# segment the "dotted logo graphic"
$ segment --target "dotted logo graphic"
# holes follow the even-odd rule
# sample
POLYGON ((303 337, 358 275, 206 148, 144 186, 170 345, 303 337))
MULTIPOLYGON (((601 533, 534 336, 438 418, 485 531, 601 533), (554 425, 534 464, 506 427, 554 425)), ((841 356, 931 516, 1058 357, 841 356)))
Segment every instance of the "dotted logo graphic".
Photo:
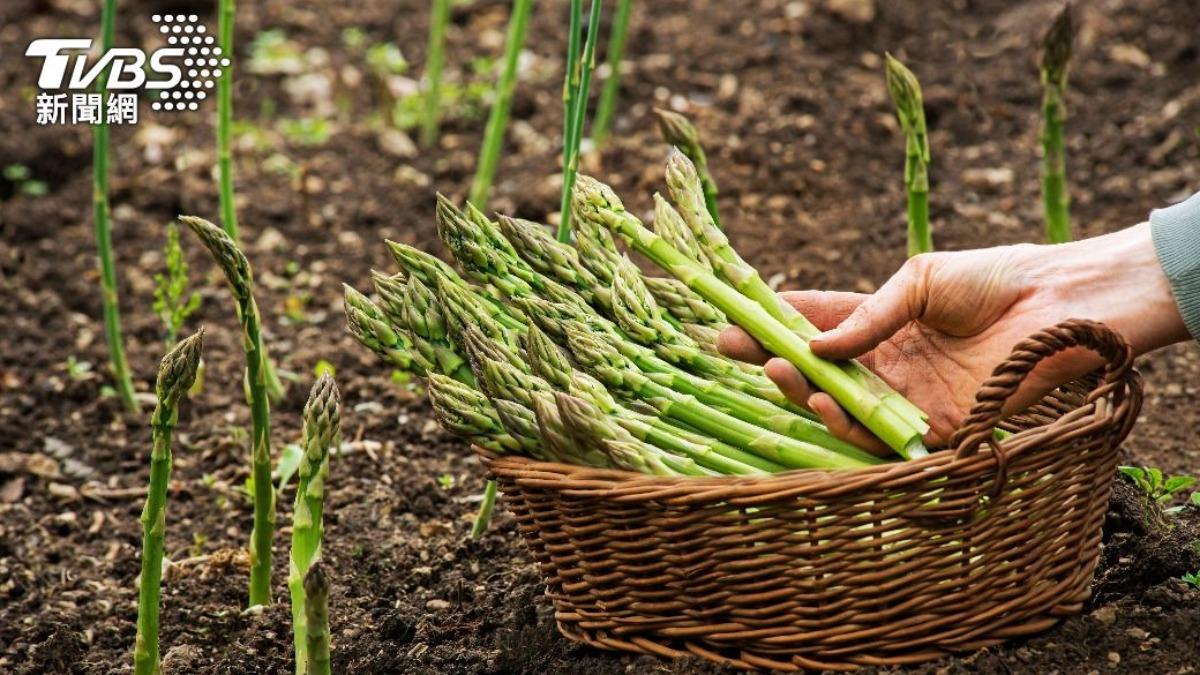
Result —
POLYGON ((200 23, 197 15, 167 15, 152 15, 152 21, 159 26, 159 31, 166 36, 168 45, 184 49, 183 77, 175 88, 159 91, 159 100, 152 102, 151 107, 154 111, 198 110, 200 101, 207 98, 208 94, 222 74, 222 69, 230 66, 230 59, 224 56, 214 37, 208 34, 205 26, 200 23))

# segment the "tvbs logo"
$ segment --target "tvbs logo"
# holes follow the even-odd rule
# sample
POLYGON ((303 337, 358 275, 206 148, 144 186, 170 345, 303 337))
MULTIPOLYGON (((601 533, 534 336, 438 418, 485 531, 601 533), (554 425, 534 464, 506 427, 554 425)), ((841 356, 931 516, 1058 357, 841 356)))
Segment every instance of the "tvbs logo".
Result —
POLYGON ((36 98, 37 120, 38 124, 99 123, 131 124, 137 122, 139 92, 146 92, 155 111, 198 110, 201 101, 207 98, 230 61, 196 15, 154 15, 152 19, 166 39, 167 45, 148 54, 142 49, 123 47, 109 49, 91 63, 87 51, 94 45, 91 39, 50 38, 33 40, 25 51, 25 56, 43 59, 36 86, 43 91, 36 98), (55 91, 77 92, 93 90, 105 70, 109 73, 104 92, 114 92, 107 97, 102 93, 49 93, 55 91))

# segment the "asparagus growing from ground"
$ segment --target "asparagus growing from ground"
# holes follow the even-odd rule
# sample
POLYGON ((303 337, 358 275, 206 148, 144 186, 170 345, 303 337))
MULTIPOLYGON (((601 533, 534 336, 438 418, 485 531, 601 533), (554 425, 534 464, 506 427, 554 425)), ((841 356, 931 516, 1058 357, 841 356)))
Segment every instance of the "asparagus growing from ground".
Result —
POLYGON ((534 0, 514 0, 512 6, 505 42, 504 65, 496 90, 496 97, 490 112, 475 174, 470 192, 470 200, 481 207, 487 203, 503 142, 517 78, 519 56, 524 43, 526 28, 534 0))
POLYGON ((425 369, 413 359, 413 345, 406 334, 394 330, 384 312, 364 295, 350 286, 344 284, 344 308, 349 332, 362 344, 387 362, 400 370, 413 372, 418 375, 425 375, 425 369))
POLYGON ((690 159, 695 166, 701 182, 705 206, 715 225, 721 228, 721 221, 718 213, 716 200, 718 193, 718 188, 708 168, 706 155, 700 143, 697 130, 684 115, 655 107, 654 112, 657 118, 660 132, 665 142, 677 149, 690 159))
POLYGON ((445 34, 450 12, 450 0, 433 0, 430 21, 430 29, 425 70, 426 91, 420 136, 421 145, 431 147, 437 138, 441 99, 442 72, 445 62, 445 34))
MULTIPOLYGON (((766 310, 770 306, 781 308, 783 304, 771 296, 764 305, 754 302, 691 261, 625 211, 620 201, 611 190, 596 180, 581 176, 577 188, 576 204, 587 216, 619 233, 629 244, 715 305, 773 353, 790 361, 818 387, 828 393, 851 414, 894 450, 910 459, 928 454, 921 439, 928 427, 920 416, 901 414, 900 406, 890 405, 837 365, 815 356, 804 339, 766 310)), ((735 273, 742 268, 730 266, 735 273)), ((719 260, 713 260, 715 266, 720 266, 719 260)))
POLYGON ((179 342, 161 361, 156 385, 157 405, 151 419, 153 449, 151 454, 149 490, 141 516, 143 539, 136 642, 134 652, 134 675, 152 675, 160 672, 159 621, 162 567, 164 548, 166 502, 172 462, 171 437, 178 420, 178 405, 194 381, 202 350, 203 328, 196 334, 179 342))
POLYGON ((905 183, 907 192, 908 256, 912 256, 933 250, 928 211, 928 194, 929 190, 928 167, 930 155, 921 88, 915 75, 898 60, 885 53, 886 82, 905 138, 905 183))
POLYGON ((231 147, 233 119, 233 71, 232 60, 234 53, 235 0, 218 0, 218 44, 221 55, 230 61, 221 68, 217 83, 217 101, 218 115, 216 132, 218 167, 219 208, 224 230, 234 242, 239 242, 239 230, 234 192, 234 167, 231 147))
POLYGON ((330 637, 328 604, 329 584, 322 561, 318 559, 313 562, 303 580, 303 587, 307 600, 305 607, 305 622, 307 650, 305 672, 309 675, 330 675, 330 637))
MULTIPOLYGON (((590 89, 590 85, 595 63, 595 53, 599 30, 601 0, 592 0, 586 40, 584 44, 582 56, 576 61, 571 51, 573 44, 569 42, 567 85, 564 97, 565 114, 564 118, 563 177, 560 211, 560 221, 557 238, 562 242, 569 242, 571 238, 571 200, 577 169, 590 89)), ((570 22, 573 33, 570 40, 578 41, 578 16, 581 10, 581 0, 571 0, 572 17, 570 22)))
POLYGON ((1063 129, 1067 114, 1065 95, 1067 84, 1067 73, 1074 35, 1073 17, 1070 4, 1065 4, 1044 37, 1041 70, 1043 93, 1042 110, 1043 116, 1042 141, 1043 201, 1047 242, 1061 243, 1072 240, 1069 210, 1070 199, 1065 176, 1065 146, 1063 129))
POLYGON ((251 572, 249 598, 249 605, 268 605, 271 600, 270 578, 272 566, 272 545, 275 523, 274 489, 271 477, 270 420, 266 370, 267 356, 262 340, 259 315, 253 292, 254 285, 252 271, 246 258, 231 238, 222 230, 208 221, 193 216, 180 216, 179 220, 188 226, 204 243, 223 272, 237 305, 237 313, 242 327, 246 364, 244 384, 252 420, 252 447, 251 454, 254 512, 254 521, 250 545, 251 572))
POLYGON ((325 485, 329 469, 329 457, 331 446, 338 442, 340 431, 340 394, 331 376, 325 374, 314 384, 303 412, 302 456, 294 505, 288 584, 291 601, 296 665, 298 675, 302 675, 307 661, 306 598, 304 579, 321 549, 324 534, 323 519, 325 485))
POLYGON ((607 77, 599 99, 593 121, 592 136, 594 145, 597 149, 602 146, 608 137, 608 133, 615 115, 616 102, 620 87, 620 71, 632 9, 632 0, 618 0, 612 23, 612 27, 606 54, 607 77))
MULTIPOLYGON (((666 180, 677 207, 718 277, 722 278, 739 293, 754 301, 772 317, 806 341, 820 332, 816 327, 765 283, 755 268, 745 262, 729 243, 728 239, 711 221, 702 205, 700 182, 690 161, 679 152, 671 152, 667 165, 666 180)), ((874 373, 854 360, 836 363, 855 382, 923 435, 928 429, 924 413, 896 392, 874 373)), ((608 187, 594 180, 589 184, 599 192, 616 197, 608 187)), ((634 217, 632 222, 641 225, 634 217)))
MULTIPOLYGON (((117 276, 112 245, 108 183, 109 149, 109 130, 105 113, 101 111, 99 123, 93 126, 93 202, 94 234, 98 253, 104 329, 115 388, 127 412, 136 413, 141 410, 137 401, 124 346, 119 305, 117 276)), ((101 13, 101 51, 106 54, 112 47, 115 27, 116 0, 104 0, 101 13)), ((105 100, 110 72, 110 68, 105 68, 96 84, 100 96, 105 100)))

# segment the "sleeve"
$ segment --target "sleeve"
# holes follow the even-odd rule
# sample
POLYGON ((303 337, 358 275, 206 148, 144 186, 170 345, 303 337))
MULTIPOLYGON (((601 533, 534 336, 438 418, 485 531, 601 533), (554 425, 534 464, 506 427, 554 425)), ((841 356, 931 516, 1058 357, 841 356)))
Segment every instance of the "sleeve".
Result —
POLYGON ((1150 218, 1152 237, 1157 257, 1171 286, 1175 300, 1185 324, 1193 338, 1200 340, 1200 192, 1186 200, 1170 207, 1151 211, 1150 218))

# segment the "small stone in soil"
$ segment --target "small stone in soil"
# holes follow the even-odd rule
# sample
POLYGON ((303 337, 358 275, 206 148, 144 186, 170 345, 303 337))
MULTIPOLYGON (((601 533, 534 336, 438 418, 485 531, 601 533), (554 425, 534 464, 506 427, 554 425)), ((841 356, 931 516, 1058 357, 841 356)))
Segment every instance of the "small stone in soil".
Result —
POLYGON ((448 601, 441 599, 431 599, 426 604, 426 609, 432 611, 441 611, 449 609, 450 605, 448 601))

